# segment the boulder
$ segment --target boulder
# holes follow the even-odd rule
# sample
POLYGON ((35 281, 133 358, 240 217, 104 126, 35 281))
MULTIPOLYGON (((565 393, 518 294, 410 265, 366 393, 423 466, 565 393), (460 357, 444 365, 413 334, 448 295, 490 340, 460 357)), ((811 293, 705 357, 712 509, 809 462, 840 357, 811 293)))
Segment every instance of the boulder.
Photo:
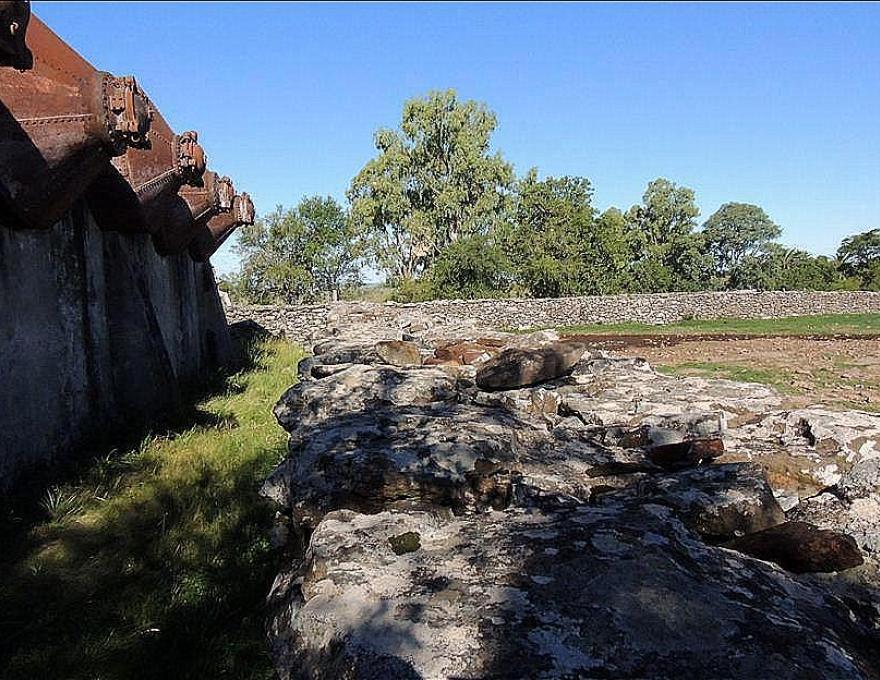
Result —
POLYGON ((559 378, 568 374, 584 353, 586 347, 580 342, 552 342, 540 347, 528 349, 508 348, 482 365, 476 375, 476 383, 479 388, 490 391, 507 390, 538 384, 559 378))
POLYGON ((874 597, 880 541, 880 500, 876 492, 874 418, 868 414, 781 411, 779 394, 760 385, 660 375, 643 361, 590 352, 547 334, 454 342, 441 335, 446 322, 432 315, 421 332, 419 322, 392 339, 361 331, 319 343, 314 360, 300 364, 303 382, 287 391, 275 408, 277 419, 290 433, 289 454, 267 479, 261 491, 280 505, 276 543, 294 536, 310 545, 276 580, 270 599, 270 646, 281 678, 319 678, 764 677, 876 678, 880 660, 880 600, 874 597), (848 569, 869 562, 843 576, 798 576, 794 573, 848 569), (424 365, 410 365, 421 347, 437 349, 424 365), (790 508, 787 522, 777 497, 790 508))
POLYGON ((586 438, 565 431, 549 432, 546 427, 498 409, 435 401, 424 405, 394 406, 380 405, 328 421, 301 421, 290 440, 290 456, 274 470, 262 487, 262 493, 285 507, 298 521, 312 528, 325 513, 342 508, 374 513, 390 507, 447 509, 457 512, 504 507, 547 492, 561 493, 586 501, 595 486, 621 484, 609 478, 656 469, 642 451, 597 445, 586 438))
POLYGON ((605 503, 616 503, 625 498, 635 497, 645 502, 657 503, 673 509, 677 517, 690 528, 711 541, 721 541, 756 532, 781 524, 785 521, 785 514, 775 498, 762 469, 757 464, 729 463, 717 465, 704 466, 674 474, 646 476, 638 484, 616 494, 602 497, 605 503))
POLYGON ((826 492, 802 500, 788 515, 789 519, 813 523, 822 528, 844 533, 852 537, 863 551, 875 559, 880 558, 880 496, 873 494, 848 501, 836 493, 826 492))
POLYGON ((873 678, 878 665, 877 635, 857 624, 851 611, 838 599, 759 560, 707 544, 679 523, 670 509, 657 505, 569 506, 561 499, 542 508, 504 510, 444 519, 430 513, 385 511, 371 516, 343 510, 329 514, 311 537, 299 586, 293 579, 278 579, 272 597, 276 612, 270 624, 273 655, 281 678, 559 678, 564 677, 741 678, 873 678))
MULTIPOLYGON (((439 367, 425 367, 399 368, 382 365, 351 364, 333 372, 324 379, 301 382, 285 392, 274 408, 274 413, 280 425, 289 432, 293 432, 296 428, 313 424, 382 405, 400 405, 425 404, 437 401, 451 401, 457 398, 456 377, 439 367)), ((318 367, 311 368, 313 375, 318 367)))
POLYGON ((737 538, 727 543, 725 547, 768 561, 773 562, 794 573, 821 572, 833 572, 845 570, 861 565, 864 560, 854 539, 847 535, 830 530, 820 529, 811 523, 791 521, 745 536, 737 538))

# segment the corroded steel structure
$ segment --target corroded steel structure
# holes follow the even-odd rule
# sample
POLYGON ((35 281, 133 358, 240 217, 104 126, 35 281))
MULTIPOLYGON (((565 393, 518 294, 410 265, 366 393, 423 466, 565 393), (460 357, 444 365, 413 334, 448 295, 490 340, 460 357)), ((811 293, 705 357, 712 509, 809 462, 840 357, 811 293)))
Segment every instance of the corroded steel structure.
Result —
POLYGON ((159 253, 172 254, 183 252, 205 224, 215 216, 230 212, 233 207, 235 189, 230 179, 209 171, 204 174, 201 186, 183 186, 175 196, 162 202, 159 229, 153 236, 159 253))
POLYGON ((109 163, 111 158, 129 148, 146 146, 151 115, 149 107, 134 78, 114 76, 94 69, 36 18, 31 18, 26 38, 34 53, 33 68, 27 71, 6 68, 0 69, 0 198, 15 227, 47 228, 62 216, 109 163))
POLYGON ((247 193, 235 194, 231 211, 221 213, 213 217, 200 227, 195 237, 190 243, 189 252, 196 261, 207 261, 233 232, 239 226, 254 224, 255 214, 254 205, 247 193))
POLYGON ((33 57, 31 51, 27 47, 25 38, 30 17, 30 2, 2 0, 0 4, 0 67, 7 66, 22 70, 30 69, 33 64, 33 57))
POLYGON ((148 149, 130 149, 113 161, 88 189, 87 198, 97 221, 104 229, 155 233, 163 220, 163 206, 185 185, 199 186, 206 167, 206 155, 198 141, 198 134, 192 130, 177 136, 154 107, 149 135, 148 149))
POLYGON ((246 194, 236 197, 231 180, 206 171, 207 158, 194 130, 177 135, 133 77, 117 77, 94 68, 31 13, 29 3, 0 1, 0 216, 4 225, 26 229, 44 229, 53 225, 83 195, 101 229, 152 234, 156 248, 163 254, 183 253, 197 235, 201 245, 189 249, 200 260, 214 251, 237 225, 253 223, 253 206, 246 194))

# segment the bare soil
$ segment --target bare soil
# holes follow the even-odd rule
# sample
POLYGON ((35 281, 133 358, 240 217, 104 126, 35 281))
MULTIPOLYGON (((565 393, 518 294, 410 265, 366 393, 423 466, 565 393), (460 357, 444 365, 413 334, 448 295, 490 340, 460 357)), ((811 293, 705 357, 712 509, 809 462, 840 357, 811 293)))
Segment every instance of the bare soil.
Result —
POLYGON ((572 336, 586 341, 595 347, 609 350, 621 355, 643 357, 659 370, 675 374, 725 378, 770 384, 784 394, 790 407, 818 404, 839 408, 880 411, 880 335, 819 335, 799 336, 699 334, 641 335, 595 335, 572 336))

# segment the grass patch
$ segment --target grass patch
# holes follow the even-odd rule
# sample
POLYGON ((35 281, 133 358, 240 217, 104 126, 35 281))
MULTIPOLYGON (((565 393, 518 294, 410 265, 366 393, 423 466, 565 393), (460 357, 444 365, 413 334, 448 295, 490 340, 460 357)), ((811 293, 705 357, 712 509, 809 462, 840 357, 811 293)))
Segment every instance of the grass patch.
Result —
POLYGON ((789 372, 782 369, 757 368, 735 364, 704 362, 686 362, 673 365, 660 365, 656 367, 657 371, 668 375, 685 376, 693 376, 726 379, 742 382, 748 382, 768 385, 785 394, 797 394, 802 391, 792 386, 793 377, 789 372))
POLYGON ((839 314, 790 317, 779 319, 692 319, 666 325, 657 325, 632 323, 580 325, 562 327, 555 329, 562 333, 641 335, 696 334, 767 335, 862 335, 880 333, 880 314, 839 314))
POLYGON ((258 345, 255 368, 230 377, 222 394, 198 404, 203 417, 181 432, 148 436, 139 447, 98 457, 78 481, 50 488, 41 501, 42 519, 28 525, 9 513, 2 518, 4 550, 0 560, 0 678, 268 678, 275 677, 265 647, 263 602, 278 567, 279 556, 268 541, 274 510, 256 494, 261 481, 286 451, 286 434, 276 423, 270 409, 282 392, 296 381, 296 365, 302 354, 299 348, 281 341, 258 345))

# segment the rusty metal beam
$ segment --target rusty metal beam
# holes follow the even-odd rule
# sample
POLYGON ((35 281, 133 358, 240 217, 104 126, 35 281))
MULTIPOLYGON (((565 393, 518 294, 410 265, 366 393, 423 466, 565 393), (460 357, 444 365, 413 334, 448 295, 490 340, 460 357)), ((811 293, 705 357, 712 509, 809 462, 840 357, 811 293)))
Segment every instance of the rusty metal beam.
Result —
POLYGON ((102 229, 118 231, 155 232, 158 228, 167 198, 174 195, 185 184, 197 186, 201 183, 206 163, 206 156, 194 131, 176 135, 153 107, 154 114, 149 135, 149 148, 144 150, 128 149, 125 154, 113 160, 112 167, 108 167, 88 189, 86 196, 97 222, 102 229))
POLYGON ((189 247, 194 258, 207 259, 239 225, 253 223, 254 209, 248 194, 236 195, 230 179, 205 172, 207 159, 194 131, 177 135, 131 77, 119 78, 97 70, 38 19, 31 16, 29 3, 0 0, 0 63, 31 70, 24 72, 0 68, 0 217, 5 225, 21 228, 47 228, 56 222, 82 194, 86 195, 93 215, 102 229, 151 233, 157 250, 164 254, 181 253, 189 247))
POLYGON ((207 223, 201 226, 190 244, 189 249, 190 254, 194 260, 201 262, 207 261, 234 231, 241 226, 254 224, 255 215, 254 205, 247 192, 235 196, 231 211, 219 214, 210 219, 207 223))
POLYGON ((36 18, 32 16, 28 36, 34 55, 33 69, 23 72, 0 68, 0 203, 13 227, 46 228, 58 220, 108 166, 112 157, 123 154, 129 147, 144 147, 149 143, 148 136, 152 114, 148 101, 133 78, 113 76, 95 69, 36 18))
POLYGON ((30 19, 30 2, 19 0, 0 0, 0 67, 10 67, 20 70, 27 70, 33 67, 33 56, 26 43, 27 30, 30 19))
POLYGON ((156 216, 158 228, 153 235, 154 242, 158 251, 163 255, 182 253, 206 223, 216 215, 230 212, 233 207, 235 192, 233 184, 228 177, 221 177, 214 172, 206 172, 203 177, 202 186, 183 186, 176 195, 162 202, 161 214, 156 216))

